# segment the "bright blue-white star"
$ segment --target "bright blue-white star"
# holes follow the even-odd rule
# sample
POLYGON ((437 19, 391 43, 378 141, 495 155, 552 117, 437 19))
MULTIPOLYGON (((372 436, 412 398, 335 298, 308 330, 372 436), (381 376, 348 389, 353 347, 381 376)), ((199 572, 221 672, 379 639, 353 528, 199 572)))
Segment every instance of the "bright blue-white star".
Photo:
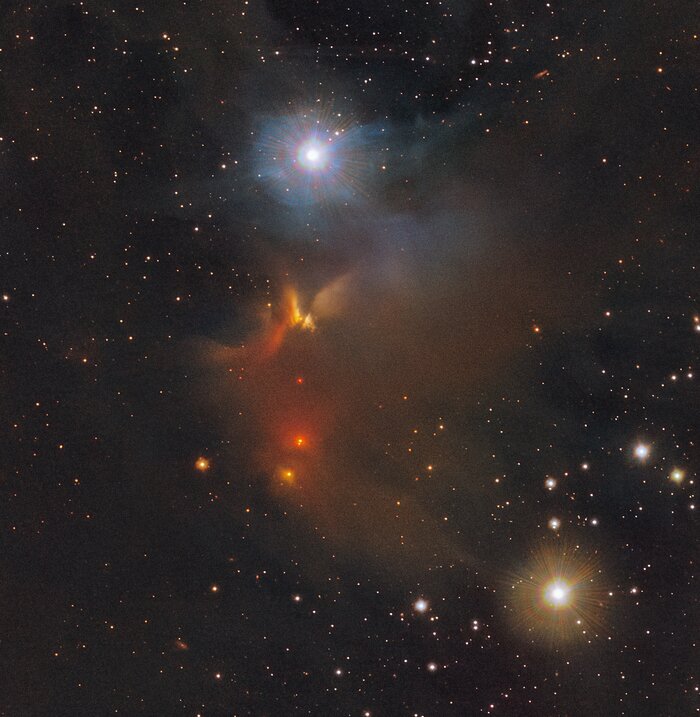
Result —
POLYGON ((646 461, 649 457, 651 453, 651 447, 647 444, 642 443, 638 443, 634 448, 634 455, 637 460, 641 462, 646 461))
POLYGON ((302 169, 313 172, 320 172, 328 168, 331 150, 329 144, 324 144, 313 138, 311 138, 301 143, 297 153, 297 160, 298 164, 302 169))
POLYGON ((258 179, 266 183, 281 201, 291 206, 326 205, 345 203, 361 196, 368 166, 367 156, 368 148, 366 136, 369 131, 354 124, 350 118, 325 106, 320 105, 306 110, 300 110, 281 117, 269 118, 261 128, 256 146, 258 179))
POLYGON ((428 609, 429 606, 427 601, 423 598, 418 598, 413 605, 414 610, 419 613, 425 613, 428 609))

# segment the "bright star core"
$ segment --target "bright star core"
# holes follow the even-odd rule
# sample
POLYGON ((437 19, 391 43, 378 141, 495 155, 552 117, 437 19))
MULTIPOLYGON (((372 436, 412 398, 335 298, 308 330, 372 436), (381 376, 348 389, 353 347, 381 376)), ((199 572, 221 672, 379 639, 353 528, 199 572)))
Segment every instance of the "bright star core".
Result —
POLYGON ((297 153, 297 159, 300 166, 305 170, 317 172, 327 168, 329 158, 328 149, 316 140, 311 139, 306 141, 301 144, 297 153))
POLYGON ((567 606, 570 601, 570 587, 565 581, 557 579, 547 584, 544 590, 544 598, 548 605, 555 608, 559 608, 567 606))
POLYGON ((419 613, 423 613, 427 611, 428 607, 427 601, 423 598, 418 598, 415 602, 413 607, 415 611, 419 613))
POLYGON ((650 455, 650 449, 649 445, 640 443, 635 446, 634 450, 634 454, 636 458, 640 461, 645 461, 650 455))

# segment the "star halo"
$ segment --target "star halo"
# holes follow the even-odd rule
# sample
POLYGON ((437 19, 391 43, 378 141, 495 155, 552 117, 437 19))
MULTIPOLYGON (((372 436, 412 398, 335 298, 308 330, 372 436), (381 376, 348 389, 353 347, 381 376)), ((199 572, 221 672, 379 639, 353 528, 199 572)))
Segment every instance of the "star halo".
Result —
POLYGON ((293 206, 319 205, 326 207, 350 202, 365 195, 364 182, 368 165, 368 145, 363 136, 362 128, 348 116, 319 101, 310 109, 300 109, 283 116, 270 119, 262 124, 255 150, 257 157, 257 179, 280 201, 293 206))
POLYGON ((570 545, 558 540, 544 544, 534 550, 523 568, 511 574, 503 581, 509 597, 506 607, 517 630, 534 642, 553 649, 577 639, 590 640, 601 635, 605 630, 605 616, 609 595, 603 584, 603 575, 597 554, 593 552, 587 554, 577 545, 570 545))

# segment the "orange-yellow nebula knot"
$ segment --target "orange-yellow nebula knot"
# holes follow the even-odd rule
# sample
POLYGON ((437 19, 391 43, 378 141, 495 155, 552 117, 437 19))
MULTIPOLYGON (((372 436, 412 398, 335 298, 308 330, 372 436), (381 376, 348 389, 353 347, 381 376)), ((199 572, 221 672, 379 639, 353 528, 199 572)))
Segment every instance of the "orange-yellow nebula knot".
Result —
POLYGON ((277 472, 278 478, 282 481, 288 483, 294 483, 296 478, 296 473, 293 468, 287 467, 278 467, 277 472))
POLYGON ((290 288, 285 292, 284 303, 285 315, 290 326, 312 331, 317 327, 311 314, 302 312, 299 303, 299 298, 297 293, 294 289, 290 288))
POLYGON ((210 468, 210 460, 203 456, 200 456, 195 462, 195 467, 198 471, 203 472, 207 472, 210 468))

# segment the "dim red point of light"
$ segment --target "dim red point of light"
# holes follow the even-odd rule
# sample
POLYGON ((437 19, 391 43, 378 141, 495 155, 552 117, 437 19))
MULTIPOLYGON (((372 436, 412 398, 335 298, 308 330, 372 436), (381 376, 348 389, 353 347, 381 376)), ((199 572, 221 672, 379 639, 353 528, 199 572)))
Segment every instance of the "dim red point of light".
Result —
POLYGON ((304 378, 300 376, 296 378, 296 382, 298 385, 302 385, 304 382, 304 378))

